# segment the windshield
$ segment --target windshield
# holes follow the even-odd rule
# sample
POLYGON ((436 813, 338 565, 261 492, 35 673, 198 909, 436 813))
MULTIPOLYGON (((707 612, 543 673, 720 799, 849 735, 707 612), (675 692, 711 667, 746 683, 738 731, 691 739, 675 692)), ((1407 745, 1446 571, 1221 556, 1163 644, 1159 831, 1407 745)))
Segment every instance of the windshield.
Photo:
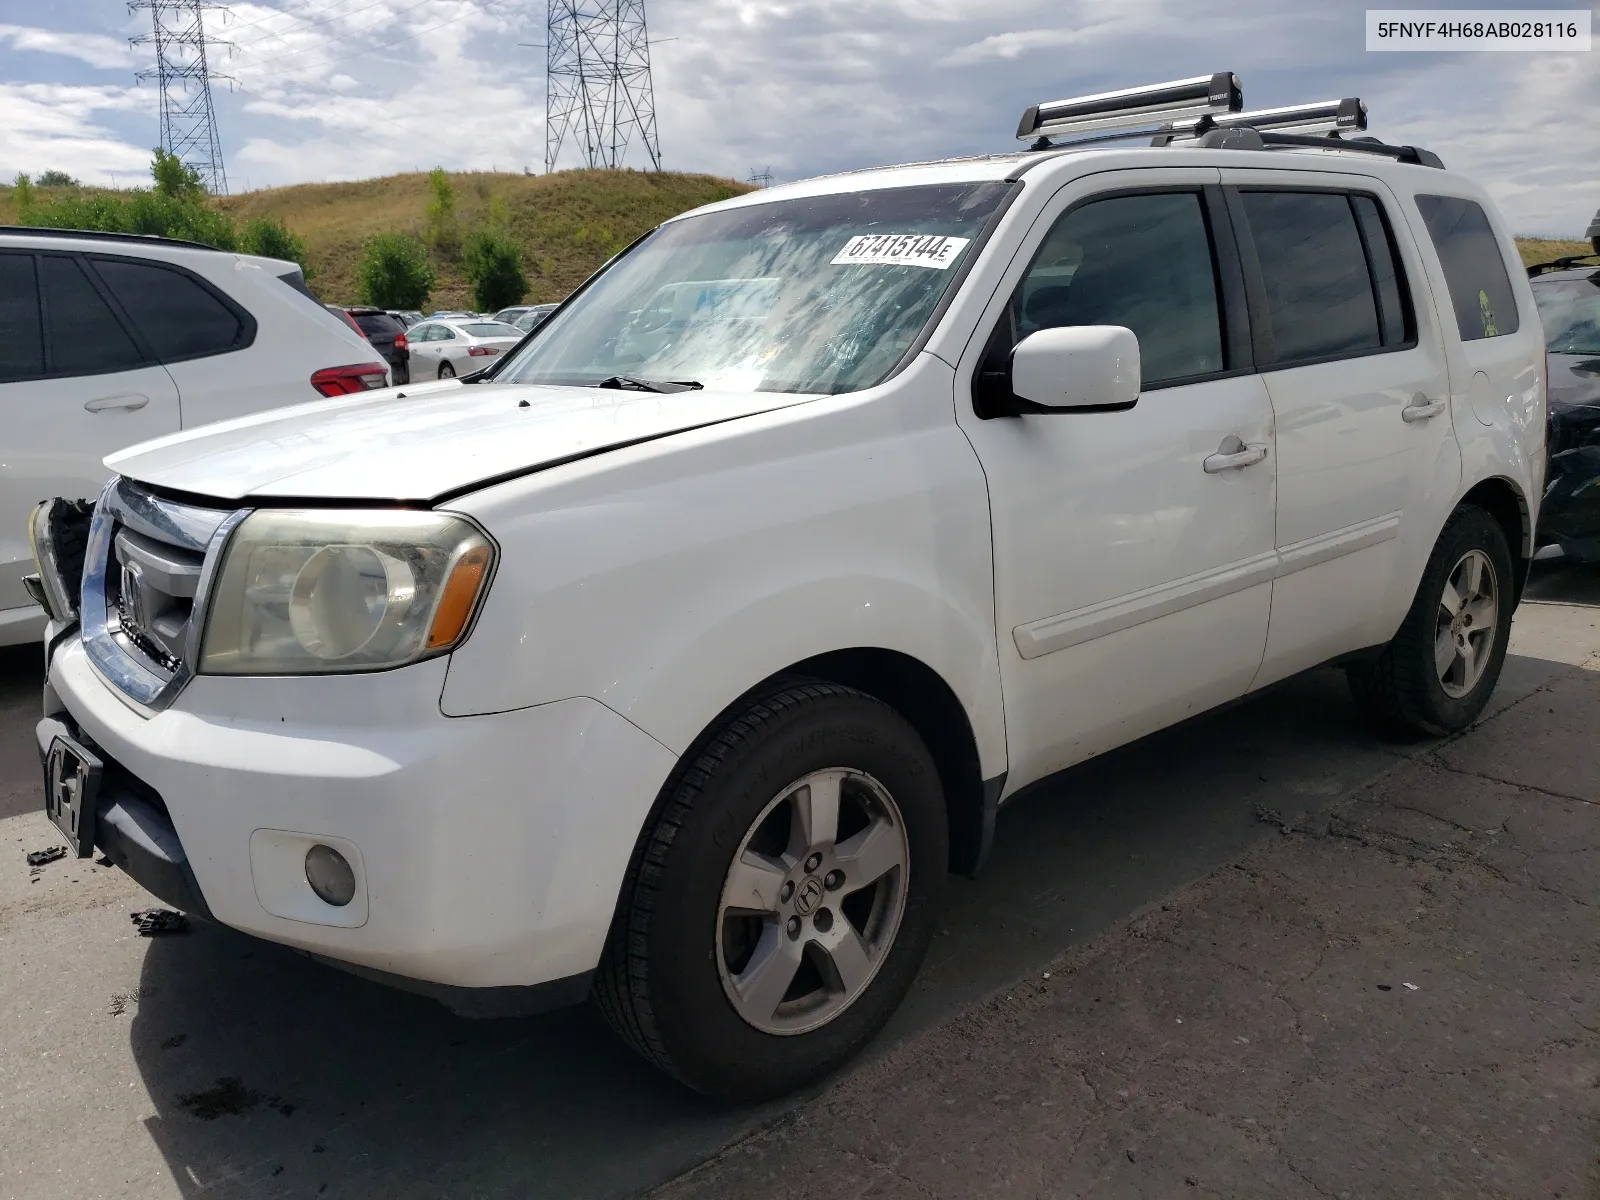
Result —
POLYGON ((873 386, 890 373, 920 333, 1010 186, 1002 182, 877 190, 763 203, 670 222, 612 265, 497 373, 495 382, 597 385, 616 376, 655 382, 694 382, 719 390, 842 393, 873 386))
POLYGON ((1600 354, 1600 270, 1586 278, 1534 282, 1533 291, 1544 328, 1549 352, 1560 354, 1600 354))

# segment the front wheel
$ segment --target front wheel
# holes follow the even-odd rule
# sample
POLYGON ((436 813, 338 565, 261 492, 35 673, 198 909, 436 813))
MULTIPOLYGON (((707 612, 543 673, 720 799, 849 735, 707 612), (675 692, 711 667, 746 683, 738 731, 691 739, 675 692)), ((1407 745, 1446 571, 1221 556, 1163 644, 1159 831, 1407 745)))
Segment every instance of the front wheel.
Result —
POLYGON ((1467 505, 1451 515, 1426 566, 1415 600, 1399 631, 1378 657, 1346 668, 1352 692, 1359 705, 1383 728, 1399 733, 1443 735, 1464 729, 1482 712, 1498 680, 1506 652, 1515 602, 1512 554, 1501 526, 1482 509, 1467 505))
POLYGON ((901 1001, 932 938, 947 862, 947 832, 942 791, 933 761, 916 731, 890 707, 858 691, 829 683, 800 681, 783 685, 732 716, 682 770, 656 815, 631 868, 596 986, 600 1007, 615 1029, 644 1056, 698 1091, 735 1100, 773 1096, 801 1086, 840 1066, 879 1030, 901 1001))
POLYGON ((437 378, 442 379, 454 378, 456 374, 452 365, 448 360, 441 360, 438 367, 437 374, 437 378))

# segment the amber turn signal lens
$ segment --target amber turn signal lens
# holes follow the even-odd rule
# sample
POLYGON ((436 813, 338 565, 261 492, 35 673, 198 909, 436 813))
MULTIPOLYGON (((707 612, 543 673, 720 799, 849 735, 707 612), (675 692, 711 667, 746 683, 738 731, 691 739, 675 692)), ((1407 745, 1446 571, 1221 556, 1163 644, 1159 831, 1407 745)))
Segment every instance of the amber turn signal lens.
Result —
POLYGON ((456 563, 443 590, 427 643, 429 650, 450 647, 460 638, 471 616, 490 562, 490 548, 480 545, 468 550, 456 563))

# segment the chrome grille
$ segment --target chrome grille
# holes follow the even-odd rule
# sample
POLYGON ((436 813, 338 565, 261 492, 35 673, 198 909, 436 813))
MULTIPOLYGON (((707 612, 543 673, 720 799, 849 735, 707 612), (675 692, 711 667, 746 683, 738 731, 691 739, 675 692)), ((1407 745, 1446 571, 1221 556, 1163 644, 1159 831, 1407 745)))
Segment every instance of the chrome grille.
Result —
POLYGON ((126 479, 114 480, 103 492, 91 526, 86 553, 82 608, 85 647, 102 674, 126 696, 151 708, 165 708, 193 675, 210 576, 229 531, 249 512, 182 503, 158 497, 126 479))

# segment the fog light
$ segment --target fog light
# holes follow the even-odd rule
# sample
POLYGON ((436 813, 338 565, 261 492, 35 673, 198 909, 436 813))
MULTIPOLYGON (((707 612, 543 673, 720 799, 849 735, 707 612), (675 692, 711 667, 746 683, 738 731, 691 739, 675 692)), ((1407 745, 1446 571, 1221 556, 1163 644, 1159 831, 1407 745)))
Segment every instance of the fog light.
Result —
POLYGON ((305 873, 307 881, 317 896, 329 905, 341 907, 349 904, 355 895, 355 875, 350 863, 337 851, 327 845, 317 844, 308 851, 305 858, 305 873))

